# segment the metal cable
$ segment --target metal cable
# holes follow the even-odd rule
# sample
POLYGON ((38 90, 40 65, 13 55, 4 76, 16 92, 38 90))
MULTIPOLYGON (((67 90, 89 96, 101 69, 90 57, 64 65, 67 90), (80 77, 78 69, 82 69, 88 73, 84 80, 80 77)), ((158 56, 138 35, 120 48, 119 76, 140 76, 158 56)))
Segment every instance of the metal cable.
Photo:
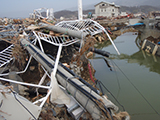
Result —
POLYGON ((145 97, 139 90, 131 81, 125 74, 118 66, 113 60, 111 60, 122 73, 130 83, 136 90, 141 96, 148 104, 155 112, 156 113, 160 116, 160 115, 156 109, 150 104, 152 103, 149 103, 149 102, 145 97))
POLYGON ((118 101, 112 93, 112 92, 108 90, 106 86, 100 81, 97 82, 101 82, 100 83, 111 95, 116 101, 123 109, 124 112, 125 110, 125 109, 123 105, 118 101))

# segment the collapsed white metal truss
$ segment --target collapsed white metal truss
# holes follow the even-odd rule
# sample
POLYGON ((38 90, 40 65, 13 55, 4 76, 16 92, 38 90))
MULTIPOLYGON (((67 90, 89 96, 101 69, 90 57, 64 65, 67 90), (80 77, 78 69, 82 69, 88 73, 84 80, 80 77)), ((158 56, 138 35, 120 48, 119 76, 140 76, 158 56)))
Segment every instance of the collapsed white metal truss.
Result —
POLYGON ((87 20, 82 20, 68 21, 63 21, 55 25, 58 26, 65 28, 74 30, 79 31, 79 30, 89 34, 92 36, 97 34, 99 33, 103 33, 101 32, 105 31, 104 27, 103 27, 95 21, 89 19, 87 20))
POLYGON ((38 8, 40 9, 35 9, 33 13, 30 13, 30 18, 34 18, 34 20, 37 16, 37 18, 48 19, 53 20, 54 19, 54 15, 53 8, 48 9, 46 8, 38 8))
MULTIPOLYGON (((45 77, 43 77, 41 79, 38 85, 36 84, 21 82, 13 80, 0 77, 1 80, 17 84, 28 86, 39 88, 48 89, 49 91, 50 87, 51 86, 46 86, 42 85, 43 82, 46 77, 46 75, 48 75, 48 77, 50 77, 45 69, 43 67, 42 65, 42 69, 43 68, 45 72, 45 76, 44 74, 45 77)), ((0 61, 1 63, 1 59, 3 59, 2 64, 0 64, 0 68, 7 64, 8 63, 12 60, 13 60, 12 51, 12 50, 14 47, 13 43, 12 45, 11 45, 2 51, 0 53, 0 61), (4 59, 2 58, 6 58, 7 59, 4 59)), ((46 96, 41 99, 34 102, 33 104, 36 104, 38 102, 42 102, 39 106, 42 108, 49 95, 51 91, 51 89, 46 96)), ((26 66, 24 70, 23 71, 19 71, 15 73, 17 74, 20 74, 25 73, 28 68, 32 58, 33 58, 31 55, 26 66)), ((5 74, 0 74, 0 76, 6 76, 10 74, 8 73, 3 73, 5 74)), ((35 40, 34 40, 32 42, 35 46, 36 42, 35 40)))
MULTIPOLYGON (((55 63, 53 71, 55 76, 57 69, 57 67, 59 62, 60 54, 61 56, 61 51, 63 46, 68 46, 77 42, 83 41, 79 39, 71 36, 62 35, 60 36, 53 36, 39 32, 37 32, 33 31, 33 32, 36 37, 37 38, 33 41, 35 45, 38 39, 38 41, 42 52, 44 52, 43 47, 41 43, 41 39, 42 40, 56 46, 59 46, 55 63)), ((109 38, 114 46, 115 46, 110 37, 106 31, 101 25, 96 22, 92 20, 77 20, 73 21, 63 21, 55 25, 65 28, 77 31, 82 31, 91 35, 92 36, 103 32, 106 33, 109 38)), ((23 85, 32 86, 32 87, 48 89, 48 92, 46 96, 38 100, 33 103, 34 104, 41 102, 40 107, 42 108, 44 104, 48 98, 51 93, 52 89, 52 86, 46 86, 42 85, 47 75, 50 79, 50 76, 46 70, 41 66, 45 72, 44 76, 41 79, 38 85, 36 84, 27 83, 21 82, 16 81, 0 77, 1 80, 10 82, 23 85)), ((8 63, 13 59, 12 55, 12 51, 13 45, 12 45, 0 52, 0 67, 2 67, 8 63)), ((30 58, 26 67, 24 70, 25 71, 17 72, 17 74, 19 74, 24 73, 28 68, 29 65, 32 58, 32 56, 30 56, 30 58)), ((0 74, 0 76, 8 75, 9 73, 7 74, 0 74)), ((115 48, 116 50, 116 47, 115 48)))
POLYGON ((37 32, 33 31, 33 32, 38 40, 42 40, 56 46, 60 46, 58 45, 62 44, 62 46, 68 46, 75 43, 81 41, 79 39, 71 36, 62 35, 60 36, 53 36, 46 34, 45 34, 41 32, 37 32))
POLYGON ((63 21, 55 25, 58 26, 69 29, 76 30, 78 31, 79 30, 89 34, 92 36, 97 34, 102 33, 106 34, 112 44, 116 51, 119 56, 120 54, 120 53, 114 43, 110 36, 103 26, 102 26, 98 23, 97 22, 90 19, 86 19, 88 20, 83 20, 67 21, 63 21))
POLYGON ((8 63, 12 60, 13 60, 12 53, 12 51, 13 45, 11 45, 5 49, 4 50, 0 52, 0 67, 2 67, 8 63))

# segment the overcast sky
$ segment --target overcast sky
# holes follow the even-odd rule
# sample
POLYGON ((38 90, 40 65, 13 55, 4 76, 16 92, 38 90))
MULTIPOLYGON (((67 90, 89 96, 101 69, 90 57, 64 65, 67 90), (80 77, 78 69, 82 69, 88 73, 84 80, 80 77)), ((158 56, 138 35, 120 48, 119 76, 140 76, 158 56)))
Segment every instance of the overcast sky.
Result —
MULTIPOLYGON (((47 8, 53 8, 55 13, 55 11, 57 11, 66 9, 70 8, 74 8, 78 6, 78 0, 0 0, 0 17, 10 17, 8 18, 15 17, 29 17, 29 13, 33 13, 33 10, 36 9, 44 7, 47 8)), ((82 0, 84 6, 85 5, 89 5, 98 3, 104 0, 82 0)), ((109 1, 111 0, 106 0, 109 1)))
MULTIPOLYGON (((54 10, 54 12, 62 10, 67 10, 65 9, 71 10, 72 7, 74 11, 76 7, 77 8, 78 4, 78 0, 0 0, 0 18, 6 17, 13 18, 29 17, 29 13, 33 13, 34 8, 35 9, 42 8, 53 8, 54 10)), ((102 1, 113 2, 114 2, 118 5, 124 5, 129 6, 142 5, 146 4, 147 5, 159 6, 160 4, 160 0, 82 0, 83 6, 87 7, 91 7, 93 5, 94 8, 94 5, 102 1)))

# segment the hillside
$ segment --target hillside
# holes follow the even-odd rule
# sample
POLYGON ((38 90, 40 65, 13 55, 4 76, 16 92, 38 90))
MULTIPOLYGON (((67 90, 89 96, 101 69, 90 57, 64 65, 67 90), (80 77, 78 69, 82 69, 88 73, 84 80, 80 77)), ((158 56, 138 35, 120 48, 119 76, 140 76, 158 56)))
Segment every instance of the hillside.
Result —
MULTIPOLYGON (((135 13, 141 12, 146 13, 150 12, 151 11, 160 11, 160 7, 156 7, 145 5, 141 6, 136 6, 138 7, 135 6, 131 7, 125 6, 121 6, 120 11, 124 12, 135 13)), ((54 14, 55 18, 60 18, 62 16, 66 18, 77 17, 78 15, 78 11, 63 10, 61 11, 55 12, 54 14)), ((85 10, 84 9, 83 14, 89 14, 87 13, 92 12, 94 15, 95 11, 94 9, 89 9, 91 10, 85 10)))
MULTIPOLYGON (((67 10, 64 10, 60 11, 54 13, 55 18, 60 18, 61 16, 67 18, 74 17, 78 17, 78 11, 71 11, 67 10)), ((94 15, 95 11, 96 10, 92 9, 90 10, 85 10, 84 9, 83 14, 89 14, 87 13, 92 12, 94 15)))
POLYGON ((74 17, 78 15, 78 12, 76 11, 63 10, 61 11, 55 12, 54 14, 55 18, 60 18, 61 16, 67 18, 74 17))
POLYGON ((142 6, 139 6, 135 7, 137 6, 129 7, 125 6, 121 6, 121 9, 119 9, 123 12, 128 12, 135 13, 142 12, 147 14, 148 12, 155 11, 160 11, 160 8, 146 5, 142 6))
MULTIPOLYGON (((116 3, 115 4, 123 6, 138 6, 147 5, 151 6, 160 7, 160 0, 112 0, 116 3)), ((107 1, 109 0, 105 0, 107 1)))
POLYGON ((150 5, 155 6, 160 8, 160 0, 145 0, 147 1, 141 4, 150 5), (145 4, 145 3, 146 3, 147 4, 145 4))

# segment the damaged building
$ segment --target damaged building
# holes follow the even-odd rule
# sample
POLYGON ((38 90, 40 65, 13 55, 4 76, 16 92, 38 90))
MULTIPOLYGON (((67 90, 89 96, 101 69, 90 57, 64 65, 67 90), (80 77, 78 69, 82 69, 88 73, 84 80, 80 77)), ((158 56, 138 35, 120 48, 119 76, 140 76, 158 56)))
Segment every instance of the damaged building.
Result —
POLYGON ((117 17, 120 13, 120 6, 114 4, 114 3, 105 2, 101 2, 95 5, 95 11, 96 17, 100 16, 107 17, 117 17))

